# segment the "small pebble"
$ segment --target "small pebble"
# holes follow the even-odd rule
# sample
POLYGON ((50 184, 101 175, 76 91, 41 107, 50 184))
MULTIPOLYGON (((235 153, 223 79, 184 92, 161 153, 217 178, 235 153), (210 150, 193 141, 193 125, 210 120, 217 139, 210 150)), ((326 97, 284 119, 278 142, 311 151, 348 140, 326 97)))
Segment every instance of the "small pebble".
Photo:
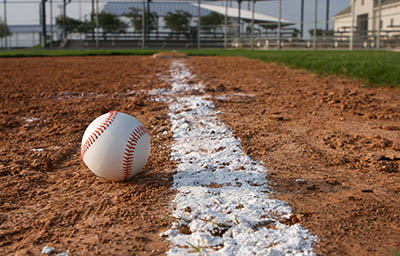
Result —
POLYGON ((47 246, 45 246, 42 250, 42 254, 51 254, 54 250, 54 248, 47 246))

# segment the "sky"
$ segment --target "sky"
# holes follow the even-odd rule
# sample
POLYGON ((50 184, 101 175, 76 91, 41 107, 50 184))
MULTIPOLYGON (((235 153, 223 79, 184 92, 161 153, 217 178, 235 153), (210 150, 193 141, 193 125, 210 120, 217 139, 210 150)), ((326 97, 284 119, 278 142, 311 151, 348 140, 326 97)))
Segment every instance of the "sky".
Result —
MULTIPOLYGON (((7 0, 7 23, 11 25, 24 24, 39 24, 39 0, 7 0)), ((295 27, 300 28, 300 12, 301 0, 282 0, 282 18, 290 21, 296 23, 295 27)), ((84 18, 91 10, 91 0, 73 0, 67 7, 67 16, 75 18, 84 18)), ((256 2, 255 11, 272 16, 278 17, 278 2, 276 1, 262 1, 256 2)), ((314 27, 314 8, 315 0, 305 0, 305 32, 314 27)), ((333 25, 332 16, 338 13, 349 5, 350 0, 330 0, 330 27, 332 28, 333 25)), ((318 0, 318 27, 325 28, 326 4, 326 0, 318 0)), ((53 0, 53 17, 60 15, 61 8, 57 7, 63 2, 60 0, 53 0)), ((0 16, 3 20, 4 6, 3 1, 0 1, 0 16)), ((242 6, 243 10, 248 8, 248 3, 243 1, 242 6)), ((50 8, 48 3, 47 6, 48 23, 49 21, 50 8)), ((102 5, 104 5, 106 0, 100 0, 100 10, 102 5)), ((233 0, 232 7, 237 7, 237 2, 233 0)), ((224 1, 219 2, 221 3, 216 2, 215 5, 223 5, 224 1)), ((123 2, 127 0, 119 0, 123 2)))

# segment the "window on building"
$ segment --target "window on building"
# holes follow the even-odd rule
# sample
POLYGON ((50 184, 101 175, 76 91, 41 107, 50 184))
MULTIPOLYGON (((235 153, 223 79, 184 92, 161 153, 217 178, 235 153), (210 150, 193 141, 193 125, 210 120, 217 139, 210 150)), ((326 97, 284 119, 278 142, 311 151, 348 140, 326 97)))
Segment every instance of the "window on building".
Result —
POLYGON ((364 0, 362 0, 361 3, 362 7, 364 4, 364 0))
POLYGON ((382 30, 383 26, 383 20, 380 20, 380 25, 379 26, 382 30))
POLYGON ((390 21, 390 26, 393 27, 394 25, 394 21, 393 17, 390 21))

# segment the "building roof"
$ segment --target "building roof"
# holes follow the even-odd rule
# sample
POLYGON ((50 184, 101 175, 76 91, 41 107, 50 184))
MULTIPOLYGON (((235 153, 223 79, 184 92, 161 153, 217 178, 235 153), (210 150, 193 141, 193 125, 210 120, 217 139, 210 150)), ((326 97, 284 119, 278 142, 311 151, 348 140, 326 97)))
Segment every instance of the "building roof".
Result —
POLYGON ((349 14, 351 11, 351 6, 348 6, 348 7, 341 11, 335 15, 334 14, 334 18, 336 16, 344 15, 345 14, 349 14))
MULTIPOLYGON (((346 14, 350 14, 351 12, 351 5, 349 6, 335 15, 333 16, 338 16, 346 14)), ((382 0, 381 4, 382 6, 385 5, 396 3, 400 3, 400 0, 382 0)), ((373 0, 374 2, 374 7, 377 7, 379 2, 377 1, 379 0, 373 0)))
MULTIPOLYGON (((168 12, 174 12, 177 10, 181 10, 185 11, 189 13, 193 16, 197 16, 198 8, 190 3, 188 2, 150 2, 150 12, 155 12, 160 17, 166 16, 168 12)), ((130 12, 131 8, 135 8, 141 11, 143 4, 142 2, 107 2, 102 11, 114 14, 120 16, 124 15, 130 12)), ((211 12, 209 10, 202 8, 200 9, 201 15, 207 15, 211 12)))
MULTIPOLYGON (((190 13, 193 17, 197 17, 198 13, 198 4, 193 2, 150 2, 150 12, 155 12, 160 17, 166 16, 168 12, 175 12, 178 10, 182 10, 190 13)), ((120 16, 124 15, 130 12, 131 8, 135 8, 141 10, 143 6, 143 2, 107 2, 104 7, 102 11, 114 14, 120 16)), ((203 16, 210 14, 211 12, 215 12, 220 14, 225 15, 225 6, 219 6, 202 3, 200 5, 200 14, 203 16)), ((255 12, 254 18, 256 23, 265 25, 266 23, 275 24, 278 22, 278 19, 264 14, 255 12)), ((247 22, 251 20, 252 15, 251 11, 241 8, 241 19, 247 22)), ((238 18, 238 8, 228 7, 228 17, 234 18, 238 18)), ((286 20, 281 19, 281 25, 284 26, 291 25, 294 24, 286 20)))
MULTIPOLYGON (((254 21, 259 24, 262 23, 271 23, 275 24, 278 22, 278 18, 277 18, 260 13, 255 12, 254 15, 254 21)), ((225 15, 225 6, 218 6, 205 4, 201 4, 201 7, 206 9, 220 14, 225 15)), ((248 10, 244 9, 241 9, 241 13, 240 18, 243 20, 248 22, 252 20, 252 12, 248 10)), ((238 8, 236 8, 228 7, 227 13, 228 17, 234 18, 238 18, 238 8)), ((283 19, 281 19, 281 24, 282 26, 293 25, 293 23, 283 19)), ((192 4, 193 5, 198 6, 197 2, 192 4)))
MULTIPOLYGON (((39 25, 8 25, 9 28, 11 33, 41 33, 42 31, 42 26, 38 24, 39 25)), ((53 31, 55 32, 59 31, 58 27, 55 25, 53 25, 53 31)), ((46 28, 48 32, 50 31, 51 27, 50 25, 47 25, 46 28)))

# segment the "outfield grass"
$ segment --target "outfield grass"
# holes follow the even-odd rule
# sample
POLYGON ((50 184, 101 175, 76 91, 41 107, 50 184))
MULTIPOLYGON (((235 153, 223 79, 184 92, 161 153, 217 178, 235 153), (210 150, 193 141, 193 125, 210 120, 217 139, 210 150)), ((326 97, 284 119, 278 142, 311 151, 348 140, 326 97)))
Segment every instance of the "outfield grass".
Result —
MULTIPOLYGON (((368 86, 383 86, 392 85, 400 87, 400 53, 385 51, 291 51, 283 50, 279 51, 245 50, 227 50, 220 49, 216 50, 189 50, 181 51, 193 56, 241 56, 260 60, 268 62, 274 62, 292 67, 305 69, 320 74, 334 74, 363 80, 368 86)), ((150 55, 160 51, 155 49, 143 50, 137 50, 30 50, 8 51, 0 52, 0 57, 33 57, 56 56, 85 56, 108 55, 150 55)))
POLYGON ((333 74, 350 77, 362 80, 370 86, 394 85, 400 88, 400 53, 385 51, 262 51, 258 50, 254 51, 248 50, 209 51, 199 50, 194 51, 185 51, 188 55, 221 56, 242 56, 255 59, 259 59, 263 61, 280 63, 292 67, 305 69, 320 74, 333 74))

